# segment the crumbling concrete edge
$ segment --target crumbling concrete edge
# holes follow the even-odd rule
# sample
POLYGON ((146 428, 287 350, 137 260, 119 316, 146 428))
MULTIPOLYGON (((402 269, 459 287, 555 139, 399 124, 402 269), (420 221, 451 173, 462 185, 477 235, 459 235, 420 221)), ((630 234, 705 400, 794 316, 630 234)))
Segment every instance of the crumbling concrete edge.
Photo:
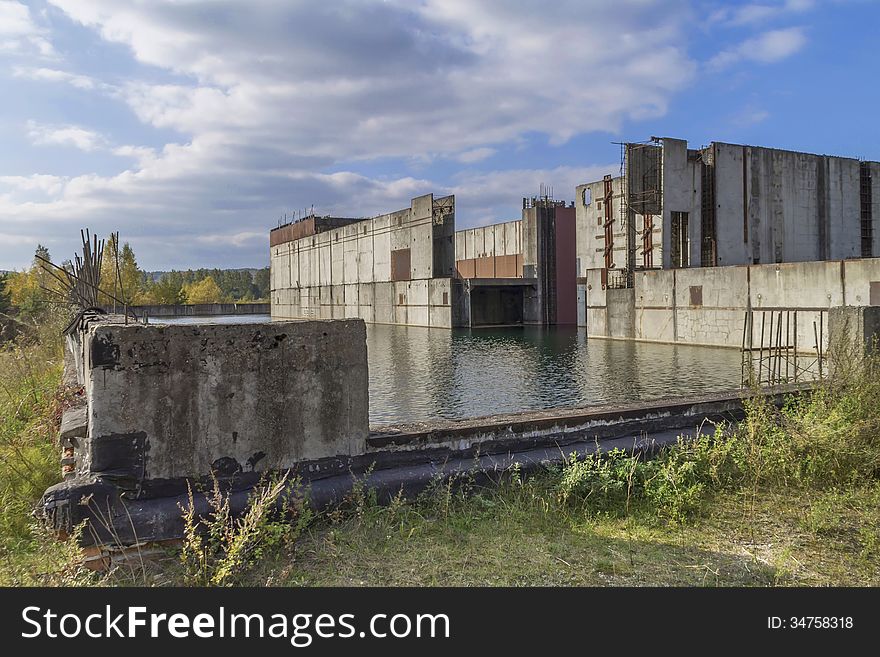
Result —
MULTIPOLYGON (((618 422, 613 422, 614 411, 585 413, 596 421, 575 431, 572 426, 560 426, 575 418, 583 419, 584 413, 565 412, 566 421, 559 420, 539 433, 524 416, 519 433, 506 421, 498 423, 503 429, 491 440, 463 439, 459 435, 429 442, 421 441, 421 448, 411 449, 377 441, 384 448, 361 455, 307 461, 282 472, 240 473, 233 477, 218 476, 217 481, 229 499, 233 515, 245 512, 254 488, 267 478, 286 476, 290 483, 278 502, 280 511, 307 502, 315 511, 343 502, 357 483, 374 491, 381 503, 401 494, 410 498, 434 483, 466 474, 478 485, 495 481, 514 466, 526 473, 564 462, 575 453, 579 455, 616 449, 649 453, 681 436, 693 435, 719 423, 734 424, 744 417, 743 401, 751 393, 742 393, 725 398, 712 397, 696 404, 667 404, 665 413, 659 411, 663 403, 644 405, 641 421, 634 417, 635 408, 618 411, 618 422)), ((188 491, 192 489, 196 515, 210 513, 208 495, 215 482, 210 478, 157 481, 137 491, 123 489, 108 478, 98 476, 88 480, 74 479, 65 481, 45 491, 42 510, 49 524, 61 535, 70 535, 77 525, 86 525, 80 539, 83 546, 121 547, 179 539, 183 532, 182 511, 188 507, 188 491)), ((786 397, 809 389, 805 385, 766 392, 771 402, 780 406, 786 397)), ((469 426, 477 437, 486 438, 485 422, 469 426)), ((541 422, 551 422, 549 414, 541 412, 541 422)))

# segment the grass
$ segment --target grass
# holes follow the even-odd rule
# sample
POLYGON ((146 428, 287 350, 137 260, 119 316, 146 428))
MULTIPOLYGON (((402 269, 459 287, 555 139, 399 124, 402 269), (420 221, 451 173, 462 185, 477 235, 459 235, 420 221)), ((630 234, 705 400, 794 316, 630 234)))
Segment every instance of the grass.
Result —
POLYGON ((57 322, 45 321, 20 334, 16 340, 0 345, 0 585, 33 584, 65 584, 78 582, 81 572, 76 564, 78 552, 72 542, 58 542, 34 519, 33 510, 44 490, 60 480, 60 449, 57 438, 62 412, 70 402, 60 385, 63 366, 60 327, 57 322))
POLYGON ((435 499, 392 507, 369 507, 361 514, 320 518, 302 537, 252 575, 252 582, 283 585, 499 586, 640 585, 668 586, 880 585, 880 532, 880 486, 809 494, 793 491, 762 491, 756 504, 749 491, 711 495, 701 513, 681 523, 659 518, 654 506, 638 503, 627 514, 587 512, 558 504, 555 492, 558 476, 549 474, 462 496, 456 494, 440 509, 435 499))
POLYGON ((813 394, 789 399, 781 410, 757 398, 747 405, 747 419, 735 428, 721 428, 713 435, 671 446, 651 460, 617 451, 575 460, 526 477, 514 469, 494 485, 480 488, 466 477, 454 483, 438 481, 416 500, 397 499, 384 507, 360 484, 343 505, 317 514, 298 506, 294 522, 269 513, 284 482, 270 481, 255 492, 249 513, 232 519, 223 496, 216 490, 211 513, 201 519, 182 507, 187 532, 181 547, 169 550, 165 558, 95 576, 80 569, 75 542, 56 542, 28 516, 43 489, 58 478, 57 423, 66 400, 59 396, 60 357, 57 341, 47 337, 16 344, 0 353, 0 492, 4 508, 0 536, 0 584, 201 585, 472 585, 487 586, 602 585, 768 586, 785 585, 880 585, 880 396, 880 359, 839 351, 834 375, 813 394))

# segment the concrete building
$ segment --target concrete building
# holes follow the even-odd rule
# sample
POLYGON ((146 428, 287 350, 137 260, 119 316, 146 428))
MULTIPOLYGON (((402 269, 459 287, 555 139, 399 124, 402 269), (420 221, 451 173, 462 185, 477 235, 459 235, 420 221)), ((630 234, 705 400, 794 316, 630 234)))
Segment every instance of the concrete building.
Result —
POLYGON ((623 146, 623 175, 577 187, 579 277, 588 269, 627 270, 718 266, 848 259, 880 255, 880 163, 846 158, 716 142, 699 149, 690 149, 684 139, 656 138, 647 143, 630 143, 623 146))
POLYGON ((369 322, 448 328, 459 325, 459 312, 455 305, 457 282, 454 277, 454 196, 435 198, 430 194, 413 199, 409 208, 367 219, 353 218, 312 217, 274 229, 270 234, 271 311, 273 319, 304 318, 361 318, 369 322))
MULTIPOLYGON (((741 347, 744 313, 758 308, 795 309, 815 314, 805 318, 804 331, 812 332, 812 322, 834 305, 872 305, 880 302, 866 290, 877 284, 877 261, 867 260, 863 264, 842 262, 880 255, 880 163, 717 142, 700 149, 690 149, 684 140, 654 137, 650 142, 623 144, 621 175, 577 187, 578 324, 588 328, 588 335, 741 347), (846 296, 846 288, 860 290, 846 296)), ((815 336, 803 334, 801 346, 815 342, 815 336)))
POLYGON ((524 324, 576 324, 575 207, 546 197, 523 198, 522 220, 455 232, 455 197, 434 198, 431 194, 413 199, 410 208, 368 219, 312 217, 274 229, 270 234, 271 264, 271 305, 273 319, 359 317, 369 322, 445 328, 472 326, 524 324))

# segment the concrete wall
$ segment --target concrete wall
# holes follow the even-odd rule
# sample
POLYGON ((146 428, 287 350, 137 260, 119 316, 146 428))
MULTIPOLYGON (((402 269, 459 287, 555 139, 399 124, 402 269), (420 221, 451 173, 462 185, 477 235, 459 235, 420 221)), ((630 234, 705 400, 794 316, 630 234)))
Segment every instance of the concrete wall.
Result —
POLYGON ((169 317, 192 316, 241 315, 270 314, 270 303, 216 303, 214 304, 162 304, 138 306, 132 306, 128 308, 140 317, 169 317))
POLYGON ((688 242, 689 266, 700 266, 701 218, 701 180, 699 168, 700 162, 689 156, 686 140, 664 138, 663 142, 662 163, 663 170, 662 175, 662 256, 654 261, 665 269, 672 267, 672 255, 671 240, 672 236, 671 223, 672 212, 688 212, 688 242))
POLYGON ((522 213, 523 257, 523 278, 536 279, 535 295, 527 290, 524 299, 524 315, 526 323, 554 324, 575 324, 577 320, 576 229, 576 211, 572 204, 568 205, 561 201, 533 198, 524 200, 522 213))
POLYGON ((871 204, 872 226, 872 256, 876 257, 880 256, 880 163, 876 162, 869 162, 868 165, 871 177, 871 204))
MULTIPOLYGON (((579 288, 585 313, 579 322, 591 336, 735 347, 742 347, 745 311, 751 307, 755 312, 756 322, 761 322, 761 311, 777 312, 781 309, 799 309, 798 344, 809 351, 815 344, 813 321, 827 323, 827 309, 845 306, 880 306, 880 258, 854 260, 644 271, 635 273, 634 288, 627 290, 602 289, 600 270, 590 270, 579 288)), ((755 344, 759 343, 760 323, 753 327, 755 344)), ((821 341, 827 346, 827 331, 821 341)))
POLYGON ((365 328, 361 320, 268 323, 260 324, 149 326, 98 321, 89 326, 80 341, 89 419, 88 434, 77 455, 77 472, 83 476, 100 475, 127 487, 141 487, 145 482, 207 476, 213 471, 223 475, 287 468, 299 461, 363 453, 368 432, 368 389, 365 328))
MULTIPOLYGON (((605 242, 604 235, 605 205, 604 194, 604 183, 602 180, 577 186, 575 200, 577 230, 576 241, 576 255, 577 277, 584 278, 589 269, 601 268, 605 266, 604 254, 605 242)), ((622 178, 618 176, 612 179, 612 215, 614 219, 613 236, 613 262, 616 268, 624 268, 626 264, 626 234, 622 226, 620 206, 623 202, 622 178)), ((661 218, 658 216, 653 218, 653 228, 651 232, 651 240, 653 247, 653 265, 659 267, 662 263, 663 242, 661 218)), ((643 238, 645 227, 645 218, 640 214, 635 214, 636 242, 636 267, 647 266, 643 246, 643 238)))
MULTIPOLYGON (((848 259, 862 257, 861 232, 860 162, 856 159, 716 142, 703 149, 689 149, 686 140, 662 138, 662 221, 655 217, 653 265, 672 268, 672 212, 688 213, 688 267, 701 267, 703 204, 714 198, 716 262, 717 266, 848 259), (714 174, 714 188, 703 190, 703 165, 714 174)), ((578 278, 584 278, 588 269, 604 268, 604 181, 597 181, 576 187, 578 278), (590 202, 584 203, 585 192, 590 202)), ((626 237, 620 217, 620 205, 623 201, 623 178, 613 178, 613 262, 616 269, 626 267, 626 237)), ((869 161, 872 221, 871 255, 880 256, 880 164, 869 161)), ((642 240, 645 218, 636 213, 636 269, 645 268, 642 240)))
POLYGON ((715 142, 706 150, 689 150, 684 140, 663 138, 663 184, 664 268, 671 267, 669 247, 671 211, 689 212, 690 267, 700 266, 702 191, 701 169, 704 159, 714 165, 717 262, 718 266, 847 259, 861 257, 860 188, 859 161, 855 159, 715 142))
POLYGON ((522 278, 522 222, 517 220, 455 232, 455 245, 456 275, 461 278, 522 278))
POLYGON ((460 322, 453 310, 455 289, 452 278, 454 267, 454 197, 435 198, 429 194, 412 200, 411 207, 271 247, 271 298, 273 319, 315 318, 360 318, 370 322, 451 328, 460 322))

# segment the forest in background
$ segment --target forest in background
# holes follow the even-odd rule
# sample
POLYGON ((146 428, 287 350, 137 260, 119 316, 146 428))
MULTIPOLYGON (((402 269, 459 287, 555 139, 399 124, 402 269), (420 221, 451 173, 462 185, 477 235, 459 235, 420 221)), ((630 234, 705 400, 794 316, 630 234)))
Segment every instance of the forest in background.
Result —
MULTIPOLYGON (((100 296, 105 306, 112 307, 115 302, 130 305, 171 304, 193 304, 267 301, 269 296, 269 268, 255 269, 233 269, 205 268, 163 272, 146 272, 138 266, 136 255, 130 244, 126 242, 119 246, 115 243, 115 237, 111 235, 106 241, 102 262, 101 289, 107 293, 100 296)), ((59 282, 42 264, 40 258, 50 260, 51 256, 45 246, 38 244, 31 267, 26 270, 0 273, 0 314, 15 309, 18 315, 35 316, 46 304, 65 303, 59 282)), ((70 262, 66 261, 60 266, 70 268, 70 262)))

